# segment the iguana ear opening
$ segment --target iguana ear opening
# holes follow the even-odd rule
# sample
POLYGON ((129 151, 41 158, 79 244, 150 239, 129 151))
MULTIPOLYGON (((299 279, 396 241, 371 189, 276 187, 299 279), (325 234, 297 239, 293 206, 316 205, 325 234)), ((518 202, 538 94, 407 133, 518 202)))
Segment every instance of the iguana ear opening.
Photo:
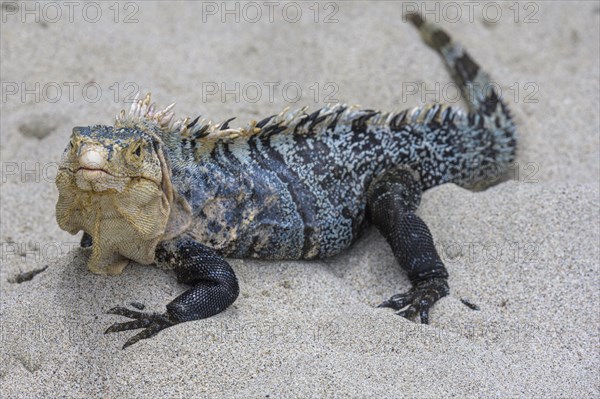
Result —
POLYGON ((155 149, 159 159, 162 173, 162 188, 164 195, 163 200, 166 201, 169 209, 169 217, 163 234, 160 240, 169 240, 187 231, 191 225, 192 221, 192 211, 190 206, 186 199, 179 194, 172 184, 171 177, 171 169, 164 155, 163 149, 161 144, 155 143, 155 149))

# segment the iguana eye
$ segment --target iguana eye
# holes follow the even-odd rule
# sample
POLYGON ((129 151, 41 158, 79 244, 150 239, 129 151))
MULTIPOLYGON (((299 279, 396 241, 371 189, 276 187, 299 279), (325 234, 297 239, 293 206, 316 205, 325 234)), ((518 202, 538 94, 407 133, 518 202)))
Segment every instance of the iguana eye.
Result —
POLYGON ((141 155, 141 147, 142 147, 141 143, 137 142, 139 143, 134 143, 131 147, 130 153, 136 157, 140 157, 141 155))

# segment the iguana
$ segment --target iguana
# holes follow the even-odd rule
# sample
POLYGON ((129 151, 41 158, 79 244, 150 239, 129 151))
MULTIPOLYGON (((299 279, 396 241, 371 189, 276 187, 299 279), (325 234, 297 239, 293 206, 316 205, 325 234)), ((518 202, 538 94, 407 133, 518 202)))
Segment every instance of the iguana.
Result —
POLYGON ((423 191, 448 181, 470 189, 491 186, 515 158, 515 127, 508 110, 488 77, 458 43, 452 41, 445 32, 415 14, 408 17, 431 47, 438 51, 468 101, 470 112, 438 104, 394 112, 383 112, 338 104, 307 113, 305 108, 294 111, 285 110, 242 128, 230 128, 231 119, 219 124, 189 118, 174 120, 173 104, 159 111, 148 95, 134 102, 128 114, 123 110, 116 117, 115 126, 101 125, 75 127, 62 159, 56 181, 59 193, 55 216, 60 227, 73 235, 83 229, 82 247, 92 247, 88 267, 93 273, 119 275, 130 260, 174 270, 179 282, 192 286, 166 306, 166 312, 158 314, 118 306, 108 311, 133 320, 111 325, 105 333, 144 329, 125 343, 124 348, 176 324, 209 317, 226 309, 239 295, 238 280, 224 257, 272 259, 312 259, 333 256, 351 245, 371 223, 387 240, 399 265, 407 272, 413 287, 407 293, 394 295, 379 306, 393 308, 406 318, 420 317, 421 322, 428 323, 430 306, 449 293, 448 273, 436 251, 428 226, 415 213, 423 191))

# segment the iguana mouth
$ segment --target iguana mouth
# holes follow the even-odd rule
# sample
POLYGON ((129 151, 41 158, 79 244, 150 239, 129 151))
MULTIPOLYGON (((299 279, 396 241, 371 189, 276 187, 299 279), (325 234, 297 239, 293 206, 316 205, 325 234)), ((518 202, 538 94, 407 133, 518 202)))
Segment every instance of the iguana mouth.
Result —
POLYGON ((79 167, 75 170, 68 168, 59 168, 59 171, 67 171, 72 174, 76 175, 80 173, 82 177, 87 180, 98 181, 98 180, 112 178, 110 179, 129 180, 138 179, 147 180, 155 184, 160 187, 160 183, 151 178, 140 175, 128 176, 130 175, 117 175, 110 172, 101 168, 79 167))
POLYGON ((110 175, 114 177, 125 177, 123 176, 116 176, 112 174, 104 169, 100 168, 81 167, 79 167, 75 172, 75 173, 81 171, 89 171, 102 172, 106 174, 110 175))
POLYGON ((109 178, 118 178, 103 169, 97 169, 81 167, 77 170, 77 174, 81 173, 84 179, 88 181, 96 181, 103 180, 109 178))
POLYGON ((91 172, 95 172, 99 174, 110 176, 114 178, 120 179, 141 178, 145 177, 141 176, 116 175, 106 170, 101 168, 79 167, 77 169, 73 169, 66 167, 61 167, 58 171, 66 171, 72 174, 76 174, 79 172, 83 172, 87 171, 91 172))

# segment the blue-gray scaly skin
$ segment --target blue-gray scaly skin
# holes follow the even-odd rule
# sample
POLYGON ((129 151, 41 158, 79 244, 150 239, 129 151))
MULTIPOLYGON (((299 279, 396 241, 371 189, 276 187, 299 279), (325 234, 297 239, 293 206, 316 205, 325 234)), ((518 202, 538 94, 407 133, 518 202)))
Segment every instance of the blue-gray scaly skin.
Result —
POLYGON ((274 125, 272 135, 268 130, 253 136, 218 141, 209 151, 194 151, 189 141, 184 152, 170 158, 177 159, 173 166, 174 184, 190 203, 194 211, 193 233, 198 240, 222 251, 226 256, 271 259, 307 259, 333 255, 348 247, 366 228, 366 192, 372 180, 389 170, 402 165, 416 172, 424 190, 449 181, 465 186, 478 182, 506 167, 513 157, 495 141, 494 133, 483 126, 484 118, 477 115, 467 115, 438 105, 415 111, 412 115, 405 112, 389 115, 367 110, 348 110, 345 106, 323 109, 303 118, 296 128, 301 133, 275 133, 286 126, 274 125), (335 117, 319 122, 319 115, 330 113, 335 117))
MULTIPOLYGON (((234 301, 238 294, 237 280, 223 257, 274 259, 310 259, 331 256, 350 246, 371 223, 384 235, 401 266, 406 270, 414 286, 408 293, 395 295, 381 305, 399 310, 404 317, 420 316, 427 323, 429 307, 448 293, 447 272, 436 251, 428 228, 415 214, 423 190, 448 182, 469 188, 484 188, 498 181, 515 158, 515 127, 506 106, 497 95, 488 77, 461 47, 438 28, 411 14, 408 19, 418 27, 425 41, 440 54, 453 77, 462 87, 470 108, 469 113, 437 104, 396 112, 384 112, 355 108, 339 104, 308 113, 301 110, 274 115, 239 129, 230 129, 228 121, 218 125, 187 119, 177 123, 123 123, 109 131, 100 126, 89 127, 87 131, 103 131, 106 136, 135 135, 136 130, 163 151, 169 167, 171 183, 177 195, 186 200, 191 210, 191 223, 179 237, 171 237, 156 247, 156 263, 176 270, 179 281, 193 285, 191 289, 168 305, 166 314, 150 315, 124 308, 115 308, 110 312, 132 318, 133 322, 115 323, 107 332, 141 328, 146 329, 128 341, 125 346, 154 335, 161 330, 179 322, 208 317, 221 311, 234 301)), ((148 98, 133 113, 154 114, 148 98)), ((167 111, 155 120, 169 122, 172 117, 167 111)), ((88 247, 92 241, 88 235, 83 240, 88 247)))

